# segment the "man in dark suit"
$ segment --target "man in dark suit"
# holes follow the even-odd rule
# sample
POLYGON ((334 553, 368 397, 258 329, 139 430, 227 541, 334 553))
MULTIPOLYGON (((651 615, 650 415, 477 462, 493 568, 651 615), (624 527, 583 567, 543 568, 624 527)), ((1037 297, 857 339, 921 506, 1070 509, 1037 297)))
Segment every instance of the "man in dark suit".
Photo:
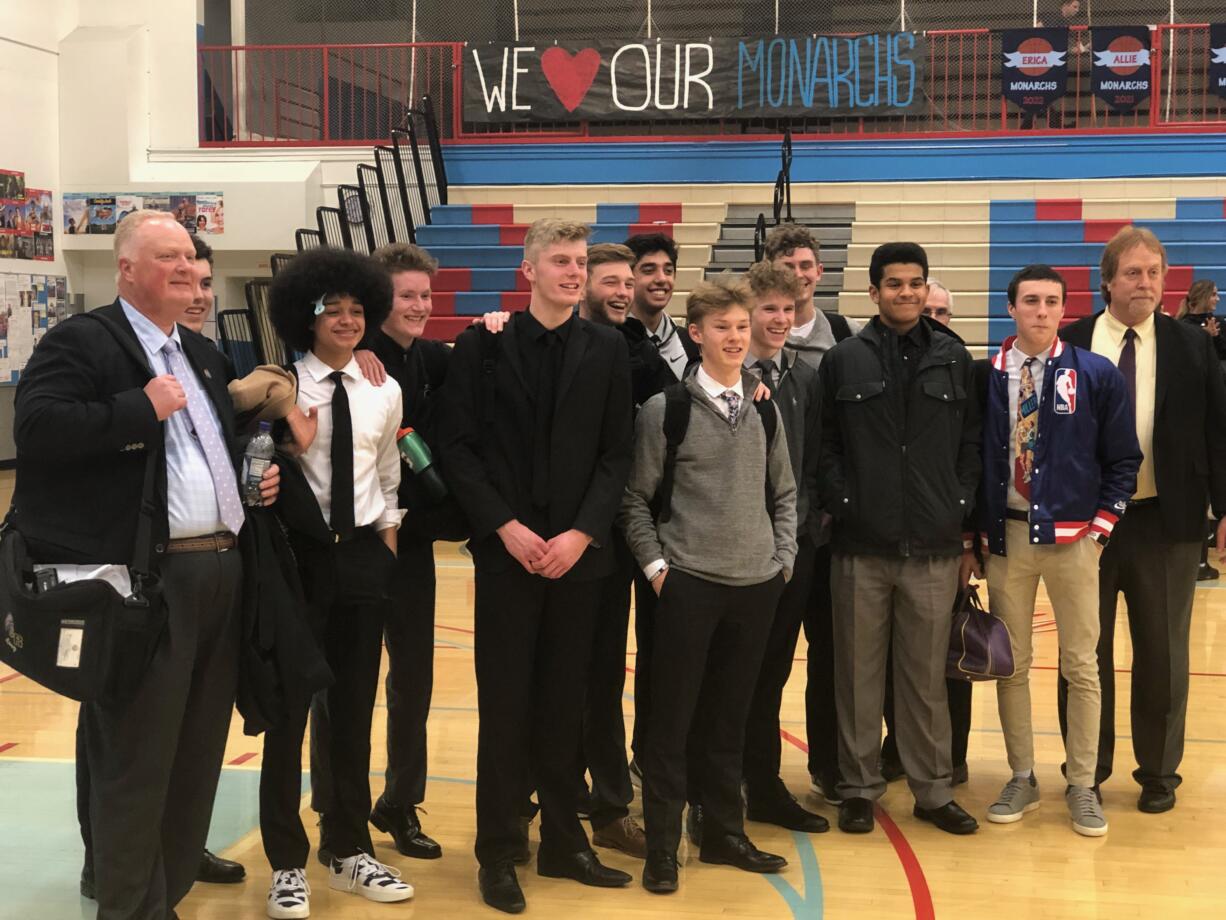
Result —
POLYGON ((628 352, 618 332, 573 315, 585 289, 588 227, 564 221, 542 219, 528 230, 522 269, 532 288, 531 304, 496 337, 482 328, 465 331, 456 342, 444 397, 441 446, 447 478, 472 527, 471 545, 476 570, 475 651, 479 712, 476 849, 483 899, 495 908, 516 914, 526 907, 511 861, 522 848, 520 813, 524 790, 536 785, 543 811, 537 873, 603 887, 628 885, 631 876, 600 865, 577 818, 578 757, 581 719, 601 581, 615 566, 611 529, 629 473, 632 426, 628 352))
MULTIPOLYGON (((37 561, 56 565, 61 581, 106 564, 122 582, 133 559, 144 475, 152 451, 156 466, 150 568, 160 574, 167 617, 166 629, 135 698, 120 704, 84 703, 80 720, 92 783, 90 811, 98 913, 100 920, 166 920, 194 882, 206 837, 237 685, 239 649, 241 562, 234 548, 244 517, 235 470, 238 457, 226 365, 206 339, 175 324, 192 300, 194 248, 187 233, 165 214, 143 211, 126 218, 115 233, 119 299, 91 315, 58 325, 41 340, 24 372, 16 394, 14 432, 17 450, 16 522, 37 561)), ((275 466, 265 482, 265 500, 276 493, 275 466)))
MULTIPOLYGON (((1062 336, 1067 342, 1110 358, 1122 372, 1135 408, 1137 435, 1144 457, 1137 475, 1137 489, 1100 560, 1100 638, 1097 649, 1102 692, 1101 725, 1095 783, 1100 784, 1112 774, 1115 736, 1114 633, 1118 593, 1124 592, 1133 649, 1131 715, 1133 745, 1138 767, 1132 774, 1141 787, 1138 809, 1157 814, 1173 808, 1183 750, 1189 675, 1189 630, 1196 579, 1209 504, 1216 518, 1226 517, 1226 389, 1211 342, 1200 330, 1178 322, 1160 310, 1168 263, 1164 247, 1150 231, 1132 226, 1123 228, 1105 247, 1101 262, 1101 292, 1108 309, 1064 328, 1062 336)), ((1067 685, 1062 678, 1058 687, 1062 732, 1066 732, 1067 685)), ((1220 553, 1226 544, 1225 519, 1215 533, 1220 553)))

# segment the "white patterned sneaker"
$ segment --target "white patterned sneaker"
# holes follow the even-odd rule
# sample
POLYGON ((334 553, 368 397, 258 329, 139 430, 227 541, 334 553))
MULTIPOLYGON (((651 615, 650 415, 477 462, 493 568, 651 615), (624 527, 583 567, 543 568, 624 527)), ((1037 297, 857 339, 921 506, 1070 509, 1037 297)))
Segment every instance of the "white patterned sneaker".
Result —
POLYGON ((1073 825, 1073 829, 1079 834, 1090 837, 1100 837, 1107 834, 1108 826, 1102 807, 1093 789, 1089 787, 1070 785, 1065 795, 1073 825))
POLYGON ((1027 779, 1011 778, 1003 788, 996 802, 988 808, 987 817, 989 822, 1001 824, 1013 823, 1021 820, 1024 814, 1038 808, 1040 804, 1039 788, 1032 772, 1027 779))
POLYGON ((335 890, 348 891, 377 902, 396 902, 413 898, 414 890, 411 885, 400 880, 400 871, 382 863, 360 851, 357 855, 343 859, 334 859, 329 874, 329 887, 335 890))
POLYGON ((288 870, 273 870, 272 881, 268 895, 266 912, 268 917, 274 920, 298 920, 309 917, 310 913, 309 901, 310 887, 307 882, 304 869, 292 869, 288 870))

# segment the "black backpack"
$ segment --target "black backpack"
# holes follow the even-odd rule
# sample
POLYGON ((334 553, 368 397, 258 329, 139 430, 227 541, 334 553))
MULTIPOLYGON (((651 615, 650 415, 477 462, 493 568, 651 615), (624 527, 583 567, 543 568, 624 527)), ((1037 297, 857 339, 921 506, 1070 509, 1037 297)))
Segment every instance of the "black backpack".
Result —
MULTIPOLYGON (((691 412, 692 396, 683 380, 664 387, 665 409, 663 424, 666 446, 665 458, 660 483, 651 503, 653 516, 657 522, 667 522, 671 517, 671 502, 678 449, 686 436, 691 412)), ((766 437, 766 448, 768 456, 776 435, 778 418, 773 401, 764 399, 756 402, 751 401, 761 418, 766 437)), ((773 515, 774 497, 768 466, 765 485, 767 510, 773 515)))
POLYGON ((831 330, 836 343, 837 343, 851 336, 852 332, 849 324, 846 318, 837 312, 833 311, 822 311, 830 324, 831 330))

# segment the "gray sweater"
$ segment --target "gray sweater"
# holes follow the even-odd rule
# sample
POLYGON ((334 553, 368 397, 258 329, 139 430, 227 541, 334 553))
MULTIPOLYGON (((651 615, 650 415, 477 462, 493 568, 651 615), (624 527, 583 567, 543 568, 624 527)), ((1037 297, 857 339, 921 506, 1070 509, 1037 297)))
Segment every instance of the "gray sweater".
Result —
MULTIPOLYGON (((648 508, 662 477, 665 448, 663 425, 666 397, 659 393, 644 404, 637 416, 633 466, 619 515, 619 524, 640 567, 662 558, 680 570, 708 581, 735 586, 758 584, 773 578, 781 569, 790 578, 796 552, 796 486, 791 467, 784 425, 777 425, 775 439, 767 451, 765 431, 757 410, 745 402, 735 426, 730 425, 693 376, 686 379, 692 400, 688 431, 678 450, 669 521, 657 524, 648 508), (774 522, 765 506, 765 483, 768 464, 774 497, 774 522)), ((743 372, 744 393, 753 393, 757 378, 743 372)))
MULTIPOLYGON (((836 343, 830 322, 822 310, 817 309, 813 327, 806 336, 802 337, 795 334, 790 335, 787 341, 787 348, 795 352, 797 356, 812 368, 817 371, 824 356, 836 343)), ((863 325, 856 320, 846 316, 847 322, 852 335, 856 334, 863 325)))

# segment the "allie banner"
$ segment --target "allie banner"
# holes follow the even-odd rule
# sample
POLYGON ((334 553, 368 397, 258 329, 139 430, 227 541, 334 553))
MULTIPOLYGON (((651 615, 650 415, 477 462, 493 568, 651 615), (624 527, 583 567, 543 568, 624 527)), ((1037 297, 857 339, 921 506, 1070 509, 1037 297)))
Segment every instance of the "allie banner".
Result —
POLYGON ((1024 111, 1034 113, 1042 112, 1066 93, 1068 70, 1068 30, 1064 28, 1040 28, 1023 30, 1006 30, 1001 33, 1003 57, 1001 71, 1003 96, 1024 111))
POLYGON ((1210 47, 1209 80, 1212 91, 1222 97, 1226 97, 1226 24, 1212 24, 1210 28, 1210 47))
POLYGON ((491 44, 466 48, 464 68, 464 119, 470 123, 508 122, 757 118, 846 115, 867 116, 902 114, 922 103, 926 53, 924 37, 916 33, 898 32, 848 36, 770 36, 688 42, 594 42, 582 45, 491 44))
POLYGON ((1127 27, 1093 27, 1091 33, 1093 54, 1092 81, 1093 92, 1115 112, 1130 112, 1149 97, 1151 84, 1150 34, 1147 26, 1127 27))

